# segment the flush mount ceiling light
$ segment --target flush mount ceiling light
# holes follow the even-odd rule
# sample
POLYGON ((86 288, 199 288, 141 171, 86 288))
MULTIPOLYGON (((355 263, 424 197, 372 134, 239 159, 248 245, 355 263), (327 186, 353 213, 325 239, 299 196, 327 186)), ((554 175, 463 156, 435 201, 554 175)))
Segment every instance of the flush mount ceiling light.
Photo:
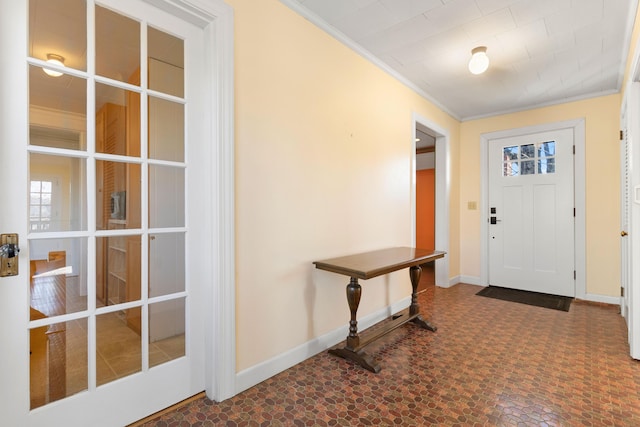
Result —
MULTIPOLYGON (((47 62, 58 66, 64 66, 64 59, 62 56, 54 54, 47 54, 47 62)), ((43 68, 43 71, 48 75, 54 77, 58 77, 62 75, 64 73, 57 71, 51 69, 43 68)))
POLYGON ((480 46, 475 48, 471 50, 472 56, 468 65, 469 71, 473 74, 477 75, 482 73, 486 71, 489 65, 489 59, 486 54, 487 48, 484 46, 480 46))

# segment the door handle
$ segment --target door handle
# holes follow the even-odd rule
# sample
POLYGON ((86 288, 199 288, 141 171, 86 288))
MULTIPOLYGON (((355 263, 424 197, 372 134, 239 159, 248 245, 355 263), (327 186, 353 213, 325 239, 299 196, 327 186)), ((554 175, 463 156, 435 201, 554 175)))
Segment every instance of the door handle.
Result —
POLYGON ((18 254, 20 250, 18 243, 18 234, 0 234, 0 277, 14 276, 18 275, 18 254))
POLYGON ((14 258, 20 250, 15 243, 8 243, 1 246, 0 247, 0 256, 6 258, 14 258))
POLYGON ((627 232, 623 230, 624 231, 620 231, 622 232, 620 233, 622 237, 624 237, 628 235, 628 234, 627 232))

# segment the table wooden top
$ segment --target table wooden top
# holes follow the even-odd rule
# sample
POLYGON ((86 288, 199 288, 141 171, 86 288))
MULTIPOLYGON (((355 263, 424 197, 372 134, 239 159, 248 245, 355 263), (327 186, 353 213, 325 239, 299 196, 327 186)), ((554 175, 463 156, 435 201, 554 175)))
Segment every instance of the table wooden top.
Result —
POLYGON ((361 279, 368 279, 402 269, 432 261, 445 256, 446 252, 429 249, 424 249, 409 247, 395 247, 369 252, 335 258, 314 262, 316 268, 344 275, 361 279))

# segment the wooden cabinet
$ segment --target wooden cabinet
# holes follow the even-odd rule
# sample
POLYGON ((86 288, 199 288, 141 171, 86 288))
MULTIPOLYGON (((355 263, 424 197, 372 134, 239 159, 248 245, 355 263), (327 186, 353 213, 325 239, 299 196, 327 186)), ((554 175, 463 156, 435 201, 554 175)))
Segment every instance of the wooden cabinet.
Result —
MULTIPOLYGON (((108 230, 137 229, 141 227, 141 164, 112 161, 97 161, 96 166, 97 205, 96 214, 96 225, 98 229, 108 230), (114 213, 113 206, 116 197, 120 206, 120 213, 114 213)), ((141 235, 99 237, 97 247, 97 297, 104 305, 110 305, 139 300, 141 296, 141 235)), ((106 103, 96 113, 96 152, 135 157, 140 157, 140 94, 126 90, 124 100, 125 105, 106 103)), ((128 326, 139 332, 141 324, 139 308, 126 310, 125 315, 128 326)), ((131 83, 138 84, 139 75, 132 76, 131 83)))
MULTIPOLYGON (((128 265, 126 240, 125 236, 106 237, 106 244, 107 248, 106 255, 106 305, 112 305, 127 302, 126 295, 128 265)), ((125 222, 121 220, 110 220, 108 229, 119 229, 124 228, 125 222)))
MULTIPOLYGON (((126 191, 126 172, 124 163, 96 161, 96 229, 114 229, 116 224, 111 220, 111 196, 118 191, 126 191)), ((117 104, 107 103, 100 108, 96 115, 96 151, 101 153, 118 154, 124 154, 126 145, 126 107, 117 104)), ((97 299, 106 305, 113 303, 115 275, 110 273, 114 263, 109 263, 110 254, 115 245, 110 238, 98 239, 96 250, 97 261, 96 278, 96 293, 97 299)), ((125 271, 124 267, 119 269, 125 271)))

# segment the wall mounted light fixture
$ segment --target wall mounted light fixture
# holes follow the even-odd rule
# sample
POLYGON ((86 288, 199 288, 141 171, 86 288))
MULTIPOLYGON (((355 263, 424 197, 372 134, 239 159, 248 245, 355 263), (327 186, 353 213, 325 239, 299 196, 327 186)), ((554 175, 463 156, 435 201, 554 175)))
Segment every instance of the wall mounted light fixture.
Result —
POLYGON ((468 65, 469 70, 471 73, 476 75, 484 72, 488 69, 489 63, 489 59, 486 53, 487 49, 485 46, 480 46, 475 48, 471 50, 472 56, 468 65))
MULTIPOLYGON (((60 66, 64 66, 64 59, 62 56, 54 54, 47 54, 47 62, 53 64, 60 66)), ((43 68, 43 71, 48 75, 54 77, 58 77, 62 75, 63 73, 58 71, 46 68, 43 68)))

